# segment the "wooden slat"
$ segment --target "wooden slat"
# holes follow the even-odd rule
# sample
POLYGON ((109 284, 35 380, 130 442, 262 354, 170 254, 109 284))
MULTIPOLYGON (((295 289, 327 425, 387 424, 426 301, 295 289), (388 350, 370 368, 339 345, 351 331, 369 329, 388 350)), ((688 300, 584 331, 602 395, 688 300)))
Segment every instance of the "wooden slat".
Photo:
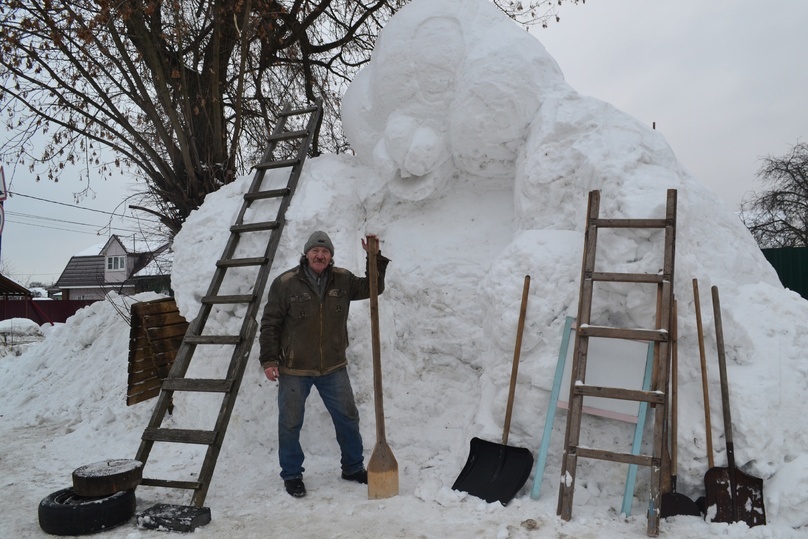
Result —
POLYGON ((205 445, 210 445, 214 443, 216 438, 216 433, 213 431, 189 429, 171 429, 147 427, 142 436, 143 440, 177 443, 183 443, 205 445))
POLYGON ((186 336, 185 341, 183 341, 189 344, 200 345, 214 344, 217 345, 233 345, 238 344, 241 340, 240 336, 227 336, 205 335, 200 336, 186 336))
POLYGON ((665 219, 595 219, 592 223, 599 228, 664 228, 670 223, 665 219))
POLYGON ((659 284, 667 277, 661 274, 641 273, 597 272, 593 272, 590 277, 594 281, 637 283, 646 283, 659 284))
POLYGON ((667 342, 669 337, 668 332, 664 330, 644 329, 618 328, 602 326, 596 326, 587 325, 583 326, 579 326, 578 331, 579 335, 587 337, 594 337, 618 339, 642 341, 667 342))
POLYGON ((256 266, 265 265, 268 260, 266 257, 253 257, 251 258, 242 258, 222 260, 217 261, 216 264, 219 267, 239 267, 256 266))
POLYGON ((280 133, 274 134, 269 136, 267 140, 270 142, 274 142, 279 141, 305 137, 309 134, 307 130, 296 130, 294 131, 285 131, 280 133))
POLYGON ((174 298, 163 298, 163 299, 147 302, 141 302, 133 304, 131 309, 133 313, 139 316, 144 316, 154 314, 173 312, 177 311, 176 303, 174 298))
POLYGON ((252 201, 273 198, 279 198, 288 195, 290 189, 286 188, 276 189, 244 193, 243 198, 248 201, 252 201))
POLYGON ((174 325, 183 325, 188 324, 186 320, 177 310, 165 313, 144 315, 141 317, 143 326, 147 328, 174 325))
POLYGON ((152 358, 155 364, 160 364, 157 359, 158 356, 165 355, 172 355, 171 360, 172 362, 183 339, 186 332, 182 332, 184 334, 176 336, 153 341, 151 346, 153 353, 152 358))
POLYGON ((307 114, 313 113, 318 111, 318 106, 314 105, 310 106, 297 109, 293 109, 281 111, 278 115, 281 117, 288 117, 307 114))
POLYGON ((183 324, 167 325, 156 325, 146 329, 146 334, 150 344, 153 346, 156 341, 181 339, 187 331, 188 323, 181 323, 183 324))
POLYGON ((659 459, 646 455, 634 455, 630 453, 615 452, 581 447, 577 447, 572 449, 580 457, 616 462, 630 464, 635 464, 645 466, 659 465, 659 459))
POLYGON ((253 168, 257 170, 265 170, 282 168, 287 167, 294 166, 299 163, 299 159, 293 159, 281 160, 275 161, 271 161, 255 165, 253 168))
POLYGON ((229 392, 233 385, 233 379, 200 379, 178 378, 166 378, 163 383, 163 388, 167 390, 180 391, 211 392, 229 392))
POLYGON ((144 486, 153 486, 157 487, 193 490, 200 488, 203 483, 196 481, 189 481, 169 480, 150 478, 142 478, 140 484, 144 486))
POLYGON ((266 222, 260 222, 248 224, 234 225, 229 228, 232 233, 257 232, 272 230, 278 228, 278 223, 274 221, 270 221, 266 222))
POLYGON ((217 304, 239 304, 252 302, 255 296, 251 294, 247 294, 243 295, 232 295, 210 296, 205 296, 201 298, 201 303, 210 305, 217 304))
POLYGON ((633 390, 621 388, 585 385, 577 384, 573 390, 576 395, 622 400, 652 403, 653 404, 662 404, 666 401, 664 393, 653 391, 633 390))

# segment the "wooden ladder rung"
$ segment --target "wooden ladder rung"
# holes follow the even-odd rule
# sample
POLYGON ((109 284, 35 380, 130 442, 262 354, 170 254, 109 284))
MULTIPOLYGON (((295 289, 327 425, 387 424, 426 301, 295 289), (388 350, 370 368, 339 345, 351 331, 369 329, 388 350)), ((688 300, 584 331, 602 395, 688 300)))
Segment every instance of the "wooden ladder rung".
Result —
POLYGON ((315 104, 311 106, 298 109, 286 111, 282 111, 278 116, 286 116, 286 117, 305 114, 317 111, 319 109, 315 104))
POLYGON ((666 280, 669 280, 669 277, 662 274, 638 273, 600 272, 593 272, 590 277, 594 281, 616 282, 635 283, 643 283, 660 284, 666 280))
POLYGON ((666 228, 669 224, 668 219, 602 219, 595 219, 590 223, 600 228, 666 228))
POLYGON ((251 303, 255 298, 255 296, 251 294, 245 294, 243 295, 232 295, 210 296, 203 296, 200 303, 207 305, 218 304, 234 304, 251 303))
POLYGON ((266 222, 259 222, 247 224, 236 225, 230 226, 230 231, 234 233, 253 232, 257 232, 277 229, 279 224, 275 221, 268 221, 266 222))
POLYGON ((241 341, 241 337, 237 335, 233 336, 211 335, 202 335, 198 336, 194 335, 187 335, 184 339, 184 343, 196 345, 204 345, 208 344, 217 345, 238 345, 241 341))
POLYGON ((203 379, 173 378, 169 377, 163 381, 162 386, 163 390, 176 391, 213 392, 227 393, 233 388, 234 379, 203 379))
POLYGON ((669 338, 667 330, 618 328, 602 326, 581 325, 578 329, 579 336, 590 337, 595 337, 642 341, 667 342, 669 338))
POLYGON ((188 429, 173 429, 154 427, 149 427, 144 430, 142 437, 143 440, 160 442, 183 443, 205 445, 211 445, 215 443, 217 435, 215 431, 188 429))
POLYGON ((220 260, 215 263, 219 267, 234 267, 257 266, 266 264, 268 261, 267 257, 255 257, 251 258, 247 258, 227 259, 220 260))
POLYGON ((190 481, 168 480, 149 478, 142 478, 140 485, 149 486, 194 490, 200 488, 203 484, 197 481, 190 481))
POLYGON ((294 131, 286 131, 279 133, 271 135, 267 138, 271 142, 275 141, 288 140, 298 138, 303 138, 309 135, 307 130, 296 130, 294 131))
POLYGON ((293 158, 291 159, 280 160, 274 161, 269 161, 255 165, 253 168, 256 170, 265 170, 282 168, 289 167, 297 165, 301 161, 297 158, 293 158))
POLYGON ((665 400, 664 393, 657 391, 633 390, 622 388, 606 387, 576 384, 573 390, 576 395, 622 400, 651 403, 652 404, 664 404, 665 400))
POLYGON ((635 464, 645 466, 659 465, 659 459, 648 455, 636 455, 629 453, 617 452, 588 448, 571 446, 571 451, 575 451, 579 457, 595 459, 630 464, 635 464))
POLYGON ((282 188, 280 189, 267 190, 263 191, 249 192, 244 194, 243 198, 248 201, 263 200, 263 199, 278 198, 286 196, 290 193, 288 188, 282 188))

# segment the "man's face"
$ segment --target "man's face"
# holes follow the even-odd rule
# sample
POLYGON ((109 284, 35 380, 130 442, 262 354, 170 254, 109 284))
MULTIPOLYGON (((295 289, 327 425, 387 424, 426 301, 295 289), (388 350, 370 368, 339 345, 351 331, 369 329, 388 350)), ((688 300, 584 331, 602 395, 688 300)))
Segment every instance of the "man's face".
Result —
POLYGON ((320 274, 327 268, 331 261, 332 257, 330 251, 324 247, 314 247, 307 251, 305 255, 308 261, 309 266, 315 273, 320 274))

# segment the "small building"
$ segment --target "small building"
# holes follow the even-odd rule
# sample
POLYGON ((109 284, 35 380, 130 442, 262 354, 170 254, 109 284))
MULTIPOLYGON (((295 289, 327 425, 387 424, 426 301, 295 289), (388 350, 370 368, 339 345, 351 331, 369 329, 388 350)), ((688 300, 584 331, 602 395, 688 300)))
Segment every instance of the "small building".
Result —
POLYGON ((123 295, 130 295, 148 290, 163 292, 169 290, 171 267, 170 244, 166 242, 155 249, 145 241, 113 235, 104 243, 94 246, 72 257, 54 286, 60 291, 62 300, 102 300, 110 291, 123 295))

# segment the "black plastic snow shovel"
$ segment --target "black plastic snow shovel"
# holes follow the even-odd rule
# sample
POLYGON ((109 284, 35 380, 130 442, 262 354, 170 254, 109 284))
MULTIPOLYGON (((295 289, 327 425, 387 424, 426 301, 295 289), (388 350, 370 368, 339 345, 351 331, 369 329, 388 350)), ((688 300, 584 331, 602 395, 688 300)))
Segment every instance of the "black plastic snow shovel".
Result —
POLYGON ((470 452, 466 463, 451 489, 467 492, 488 502, 498 501, 503 505, 507 505, 527 481, 533 466, 533 454, 527 449, 507 445, 516 382, 527 304, 530 280, 530 275, 525 276, 515 347, 502 443, 498 444, 475 437, 470 440, 470 452))
POLYGON ((662 494, 660 505, 660 518, 666 518, 678 515, 701 516, 701 512, 695 502, 685 495, 677 492, 677 466, 678 424, 678 342, 677 303, 674 299, 673 306, 673 318, 671 340, 672 340, 671 373, 671 491, 662 494))
POLYGON ((707 515, 710 516, 714 506, 716 511, 711 521, 729 523, 743 521, 750 527, 766 524, 762 479, 748 475, 737 469, 735 465, 726 363, 719 297, 717 286, 712 286, 712 295, 718 354, 726 446, 728 464, 727 468, 713 467, 707 471, 704 478, 706 493, 705 502, 707 515))

